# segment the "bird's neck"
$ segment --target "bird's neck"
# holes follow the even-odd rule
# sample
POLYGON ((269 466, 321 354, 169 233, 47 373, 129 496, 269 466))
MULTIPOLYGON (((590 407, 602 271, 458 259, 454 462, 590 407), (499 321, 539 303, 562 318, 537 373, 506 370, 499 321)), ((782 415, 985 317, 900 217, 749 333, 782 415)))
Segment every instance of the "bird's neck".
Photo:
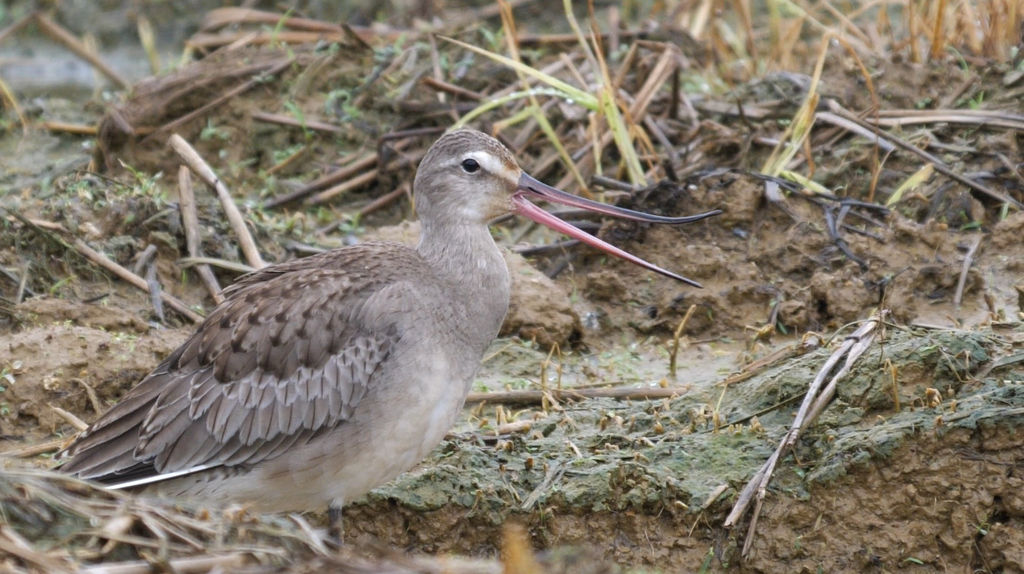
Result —
POLYGON ((471 343, 481 345, 481 354, 497 334, 508 308, 510 291, 510 279, 506 262, 499 248, 495 243, 486 225, 448 222, 443 226, 432 226, 422 221, 421 238, 417 251, 431 266, 450 289, 455 310, 471 329, 466 334, 471 343))

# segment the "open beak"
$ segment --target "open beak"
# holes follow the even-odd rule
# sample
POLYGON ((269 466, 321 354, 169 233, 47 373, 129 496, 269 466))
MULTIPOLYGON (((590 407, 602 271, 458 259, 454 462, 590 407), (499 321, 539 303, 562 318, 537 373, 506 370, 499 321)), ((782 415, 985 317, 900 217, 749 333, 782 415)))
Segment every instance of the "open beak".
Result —
POLYGON ((537 199, 566 205, 620 218, 652 223, 680 224, 694 222, 719 214, 721 210, 714 210, 695 215, 683 217, 666 217, 635 211, 585 199, 560 190, 543 183, 524 172, 519 178, 517 191, 512 198, 516 213, 527 217, 536 222, 611 254, 663 275, 676 279, 698 288, 702 287, 699 283, 655 265, 614 246, 561 220, 530 202, 527 198, 537 199))

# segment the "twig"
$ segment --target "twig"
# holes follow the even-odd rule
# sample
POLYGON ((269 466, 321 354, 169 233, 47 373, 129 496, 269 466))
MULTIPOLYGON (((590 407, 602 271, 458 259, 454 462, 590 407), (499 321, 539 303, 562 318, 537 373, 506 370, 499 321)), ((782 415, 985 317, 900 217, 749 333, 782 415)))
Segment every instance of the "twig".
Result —
MULTIPOLYGON (((148 293, 150 288, 146 280, 120 265, 89 246, 81 239, 75 238, 72 244, 75 249, 86 258, 111 272, 140 289, 148 293)), ((160 297, 173 309, 194 322, 198 323, 203 321, 203 317, 190 309, 183 301, 165 292, 161 292, 160 297)))
POLYGON ((431 128, 427 130, 409 130, 388 134, 381 137, 377 147, 377 151, 365 154, 359 157, 337 170, 324 175, 296 190, 274 198, 264 203, 264 208, 269 209, 304 198, 317 191, 335 185, 344 185, 345 181, 363 171, 371 168, 382 162, 386 163, 389 156, 384 154, 389 151, 401 152, 413 141, 412 137, 425 133, 435 133, 436 129, 431 128), (402 138, 390 148, 385 145, 387 141, 402 138))
POLYGON ((45 129, 52 132, 65 133, 76 135, 96 136, 98 133, 98 127, 94 125, 76 124, 58 121, 46 121, 39 124, 45 129))
MULTIPOLYGON (((544 493, 549 490, 551 486, 565 474, 567 468, 565 463, 553 464, 548 468, 544 478, 537 486, 523 501, 521 505, 521 510, 528 511, 532 508, 544 493)), ((529 570, 523 572, 540 572, 540 570, 529 570)))
POLYGON ((16 96, 7 84, 0 77, 0 102, 6 107, 10 107, 18 121, 22 129, 23 136, 29 135, 29 125, 26 119, 16 96))
MULTIPOLYGON (((805 424, 809 424, 818 418, 834 396, 840 379, 847 375, 855 362, 873 343, 879 321, 873 318, 847 339, 852 341, 843 366, 830 380, 828 384, 816 398, 810 409, 808 410, 805 424)), ((789 448, 793 447, 798 438, 794 433, 789 439, 789 448)), ((794 426, 800 420, 799 415, 794 420, 794 426)))
POLYGON ((214 9, 204 14, 200 29, 204 31, 211 31, 235 24, 260 24, 270 26, 284 26, 290 28, 318 32, 331 32, 340 33, 344 30, 339 26, 326 21, 290 16, 289 14, 238 7, 224 7, 214 9))
POLYGON ((319 190, 345 180, 355 174, 376 164, 378 160, 378 153, 371 152, 363 155, 341 168, 322 176, 298 189, 283 195, 278 196, 264 202, 264 209, 270 209, 294 201, 301 199, 319 190))
POLYGON ((74 378, 70 381, 77 383, 85 389, 87 396, 94 411, 98 415, 102 414, 106 410, 93 387, 80 378, 74 378))
POLYGON ((405 183, 388 193, 375 199, 358 210, 357 214, 361 217, 385 207, 399 198, 410 193, 409 184, 405 183))
POLYGON ((28 564, 33 564, 40 567, 40 571, 60 574, 73 571, 61 562, 55 560, 45 553, 36 551, 29 542, 22 537, 16 530, 6 524, 0 527, 0 553, 17 558, 28 564))
MULTIPOLYGON (((241 41, 248 45, 285 44, 314 44, 320 42, 327 44, 332 43, 348 46, 355 44, 353 40, 357 38, 365 43, 364 31, 356 28, 350 28, 339 32, 330 33, 303 31, 272 31, 248 32, 196 33, 185 41, 186 48, 197 49, 209 49, 236 43, 241 41)), ((390 42, 395 40, 400 34, 396 32, 387 32, 379 34, 375 33, 372 35, 385 38, 390 42)))
POLYGON ((848 258, 859 265, 861 272, 867 271, 868 267, 867 263, 861 258, 855 255, 849 248, 848 244, 841 236, 839 231, 841 220, 850 209, 849 204, 842 204, 840 208, 840 213, 838 216, 834 214, 832 205, 822 205, 826 221, 826 226, 829 237, 840 251, 848 258))
POLYGON ((675 330, 670 351, 670 358, 669 369, 671 377, 675 380, 677 371, 677 358, 680 339, 687 323, 697 308, 697 304, 691 304, 675 330))
POLYGON ((155 244, 150 243, 142 252, 137 255, 135 264, 132 270, 134 273, 141 276, 145 271, 149 263, 156 254, 157 252, 157 248, 155 244))
POLYGON ((83 421, 74 414, 60 407, 53 405, 48 405, 55 413, 71 425, 78 431, 82 431, 88 428, 88 424, 83 421))
POLYGON ((822 412, 834 395, 839 380, 847 374, 855 362, 873 343, 876 330, 887 312, 883 311, 867 321, 856 331, 845 339, 841 346, 828 358, 810 385, 802 403, 786 435, 773 453, 760 469, 750 480, 737 498, 732 510, 724 523, 725 528, 733 528, 745 514, 751 502, 756 499, 756 504, 744 544, 742 555, 747 555, 753 541, 760 509, 767 492, 767 487, 775 467, 783 454, 793 447, 805 427, 814 421, 817 416, 822 412), (844 356, 847 358, 844 364, 822 389, 825 379, 844 356))
POLYGON ((760 358, 744 366, 740 372, 730 375, 725 379, 717 383, 718 386, 730 386, 745 381, 767 368, 782 361, 788 360, 805 354, 821 346, 821 340, 819 335, 805 337, 800 343, 792 343, 776 350, 766 356, 760 358))
MULTIPOLYGON (((246 565, 248 561, 248 552, 236 552, 228 555, 201 556, 172 559, 164 563, 168 571, 182 573, 220 571, 234 571, 246 565)), ((153 571, 153 562, 140 560, 126 562, 103 564, 85 568, 79 570, 80 574, 147 574, 153 571)))
POLYGON ((243 263, 231 261, 211 257, 199 256, 197 257, 185 257, 178 260, 179 264, 185 267, 200 265, 207 265, 223 269, 242 274, 249 273, 257 269, 243 263))
POLYGON ((933 123, 960 123, 970 125, 989 127, 995 126, 1018 130, 1024 130, 1024 114, 1016 114, 1000 110, 939 109, 920 110, 904 109, 878 110, 877 116, 864 117, 865 121, 881 126, 896 127, 914 124, 933 123))
MULTIPOLYGON (((198 219, 190 169, 186 166, 180 166, 178 175, 179 191, 179 206, 186 243, 187 251, 192 258, 201 256, 201 243, 199 234, 198 219)), ((223 300, 221 293, 221 288, 209 264, 197 264, 196 271, 216 304, 220 304, 223 300)))
POLYGON ((157 269, 155 263, 151 262, 146 269, 144 278, 149 286, 149 292, 154 311, 159 322, 164 324, 165 320, 165 316, 161 298, 162 292, 162 288, 157 278, 157 269))
POLYGON ((470 393, 466 400, 467 404, 483 402, 507 404, 534 404, 541 403, 547 397, 553 397, 559 400, 574 399, 610 398, 624 400, 652 400, 676 397, 688 393, 690 387, 642 388, 617 387, 600 389, 553 389, 546 391, 525 390, 490 392, 478 392, 470 393))
POLYGON ((974 256, 976 251, 980 245, 983 235, 979 234, 974 239, 974 240, 968 249, 964 259, 961 271, 953 300, 954 307, 959 308, 961 304, 967 278, 969 270, 973 262, 974 256))
MULTIPOLYGON (((877 127, 867 124, 868 129, 872 130, 877 138, 888 140, 900 148, 915 154, 934 165, 936 170, 950 178, 998 201, 1011 204, 1019 208, 1024 208, 1024 204, 985 185, 957 173, 950 168, 939 158, 923 150, 901 138, 889 133, 882 133, 877 127)), ((866 123, 854 114, 848 111, 834 100, 829 99, 825 101, 831 111, 841 117, 850 121, 864 126, 866 123)))
POLYGON ((374 168, 316 194, 306 200, 304 204, 311 205, 316 205, 324 203, 337 196, 347 192, 364 186, 376 180, 379 174, 378 168, 374 168))
POLYGON ((169 143, 182 159, 201 179, 215 190, 227 217, 238 239, 240 247, 249 265, 257 269, 265 267, 265 263, 257 250, 255 243, 245 224, 243 217, 234 202, 229 191, 213 170, 187 141, 177 134, 172 134, 169 139, 169 143))
MULTIPOLYGON (((97 264, 137 287, 148 292, 149 287, 145 280, 107 257, 91 248, 81 239, 77 238, 70 244, 63 238, 69 234, 60 224, 44 220, 30 219, 19 213, 0 206, 5 211, 26 225, 34 229, 42 235, 51 239, 67 249, 73 248, 89 260, 97 264)), ((163 291, 161 296, 172 308, 194 322, 201 322, 204 318, 193 311, 181 300, 163 291)))
POLYGON ((34 13, 29 13, 16 21, 2 30, 0 30, 0 42, 2 42, 10 35, 17 33, 34 19, 35 15, 34 13))
POLYGON ((857 123, 830 112, 817 112, 815 118, 818 120, 826 122, 861 136, 875 144, 882 150, 889 153, 895 149, 895 145, 888 141, 879 137, 876 132, 857 123))
POLYGON ((60 449, 67 439, 65 438, 57 438, 42 443, 30 445, 3 451, 0 456, 14 458, 28 458, 60 449))
POLYGON ((308 205, 317 205, 328 201, 341 194, 366 185, 376 180, 380 174, 382 169, 389 167, 393 169, 402 168, 417 162, 426 152, 419 152, 410 156, 403 156, 397 161, 393 165, 381 164, 376 168, 366 172, 340 184, 320 192, 311 197, 304 202, 308 205))
POLYGON ((798 411, 793 420, 790 431, 784 443, 790 447, 794 445, 805 423, 809 424, 813 420, 809 415, 814 404, 812 400, 816 401, 818 397, 818 391, 824 379, 843 356, 848 354, 846 363, 842 369, 832 380, 833 382, 848 371, 853 362, 866 348, 860 348, 865 340, 869 344, 873 339, 873 333, 881 321, 881 317, 877 315, 867 321, 851 335, 847 336, 840 348, 828 359, 808 389, 807 398, 798 411), (856 348, 861 350, 855 357, 852 350, 856 348))
POLYGON ((317 131, 339 134, 345 133, 345 129, 339 126, 320 121, 306 119, 301 121, 289 116, 258 111, 254 111, 250 114, 254 120, 284 125, 317 131))
POLYGON ((258 85, 265 83, 265 78, 276 74, 290 65, 295 61, 295 57, 287 57, 269 67, 258 71, 255 76, 200 107, 161 126, 145 137, 146 139, 172 131, 181 125, 203 115, 214 108, 258 85))
POLYGON ((442 80, 427 76, 421 79, 420 83, 436 90, 458 96, 471 101, 482 101, 486 97, 477 92, 466 89, 462 87, 451 84, 442 80))
POLYGON ((14 301, 16 305, 24 301, 24 296, 26 292, 31 296, 34 296, 34 292, 27 287, 29 274, 30 264, 26 262, 18 284, 14 301))

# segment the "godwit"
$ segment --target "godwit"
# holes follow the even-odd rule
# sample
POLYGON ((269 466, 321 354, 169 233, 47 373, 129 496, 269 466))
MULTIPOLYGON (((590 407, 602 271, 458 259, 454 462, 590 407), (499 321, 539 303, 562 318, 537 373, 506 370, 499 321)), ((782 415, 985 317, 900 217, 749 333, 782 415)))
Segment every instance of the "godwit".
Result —
POLYGON ((496 336, 508 308, 510 280, 506 264, 489 231, 487 222, 506 213, 518 213, 591 245, 662 274, 693 285, 697 283, 635 257, 556 218, 527 201, 539 199, 644 222, 680 224, 700 220, 717 212, 674 218, 646 214, 586 200, 547 186, 522 171, 512 153, 495 139, 475 130, 461 129, 442 136, 423 158, 414 181, 416 208, 421 224, 421 239, 416 249, 392 243, 366 243, 264 268, 239 279, 193 335, 61 453, 63 471, 116 488, 139 488, 161 495, 214 503, 239 502, 261 511, 309 510, 327 504, 336 518, 342 505, 412 467, 440 442, 461 409, 484 352, 496 336))

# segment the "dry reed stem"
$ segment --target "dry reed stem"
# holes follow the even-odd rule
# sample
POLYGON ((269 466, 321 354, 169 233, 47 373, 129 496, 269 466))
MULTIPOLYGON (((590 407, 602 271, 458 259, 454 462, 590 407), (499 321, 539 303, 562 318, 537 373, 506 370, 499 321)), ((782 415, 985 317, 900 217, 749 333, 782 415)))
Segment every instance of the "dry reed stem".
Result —
POLYGON ((89 400, 90 405, 97 416, 105 412, 106 408, 99 398, 94 388, 81 378, 74 378, 69 380, 78 384, 83 387, 89 400))
POLYGON ((178 263, 184 267, 188 267, 198 265, 207 265, 240 274, 250 273, 256 270, 256 269, 244 263, 226 260, 210 257, 199 256, 197 257, 184 257, 179 259, 178 263))
MULTIPOLYGON (((950 168, 939 158, 917 147, 900 137, 890 134, 883 134, 876 127, 868 125, 873 130, 878 138, 888 140, 903 150, 911 152, 934 165, 936 170, 954 180, 1003 203, 1011 204, 1019 208, 1024 208, 1024 204, 1011 197, 1005 195, 981 183, 961 175, 950 168)), ((864 125, 866 122, 844 108, 836 100, 828 99, 825 104, 833 113, 852 122, 864 125)))
POLYGON ((43 552, 37 551, 33 548, 30 542, 26 540, 10 526, 4 525, 0 527, 0 552, 16 557, 26 562, 37 566, 44 572, 55 574, 59 574, 73 571, 61 562, 55 560, 43 552))
POLYGON ((494 392, 470 392, 466 400, 466 404, 485 402, 492 404, 534 404, 543 403, 546 399, 567 400, 581 400, 595 398, 609 398, 623 400, 652 400, 677 397, 689 393, 690 387, 678 387, 640 388, 619 387, 605 388, 530 390, 500 391, 494 392))
POLYGON ((208 185, 214 189, 228 220, 238 239, 239 245, 249 265, 258 270, 266 266, 245 223, 244 219, 225 184, 220 180, 210 166, 186 140, 177 134, 172 134, 168 143, 188 167, 208 185))
POLYGON ((139 39, 149 62, 151 74, 155 75, 159 74, 161 70, 161 66, 159 53, 156 47, 155 34, 151 23, 147 17, 141 13, 136 16, 136 28, 139 39))
POLYGON ((799 438, 802 430, 817 418, 834 395, 838 381, 846 375, 856 361, 873 343, 878 327, 887 312, 883 311, 867 321, 852 334, 846 337, 841 345, 825 362, 809 386, 802 403, 796 414, 789 430, 777 448, 761 468, 748 482, 737 498, 733 508, 723 524, 727 528, 733 528, 745 514, 751 502, 755 501, 755 509, 749 525, 741 556, 747 556, 756 533, 756 526, 762 504, 767 494, 767 486, 782 455, 790 450, 799 438), (845 355, 846 361, 826 385, 825 380, 839 362, 845 355))
POLYGON ((672 345, 670 351, 670 359, 669 368, 670 376, 675 379, 677 371, 677 356, 679 348, 680 339, 687 323, 697 308, 697 304, 692 304, 688 309, 679 323, 673 334, 672 345))
MULTIPOLYGON (((582 194, 592 198, 585 180, 570 156, 545 114, 541 113, 542 108, 533 92, 529 90, 529 83, 522 69, 516 68, 517 76, 524 89, 528 91, 531 111, 529 115, 538 125, 547 138, 555 148, 563 163, 575 180, 582 194)), ((510 5, 506 0, 499 0, 503 29, 508 40, 507 46, 512 59, 523 66, 518 46, 515 41, 517 34, 515 24, 510 5)), ((568 69, 573 70, 571 60, 566 62, 568 69)))
POLYGON ((27 136, 29 132, 29 126, 16 97, 7 84, 1 77, 0 80, 0 103, 4 103, 12 109, 18 122, 22 129, 23 136, 27 136))
POLYGON ((59 121, 45 121, 38 125, 49 131, 77 135, 94 136, 98 135, 98 127, 94 125, 75 124, 59 121))
POLYGON ((294 201, 301 199, 325 187, 336 185, 365 170, 374 166, 378 161, 378 153, 370 152, 358 157, 340 169, 324 174, 315 180, 292 192, 274 198, 264 203, 264 208, 269 209, 294 201))
POLYGON ((803 355, 820 346, 820 342, 816 337, 814 341, 803 341, 799 343, 793 343, 777 349, 771 353, 744 366, 740 372, 728 376, 715 385, 730 386, 749 379, 765 369, 781 362, 803 355))
POLYGON ((257 24, 271 26, 279 26, 315 32, 322 32, 343 33, 343 28, 341 26, 320 20, 297 17, 280 13, 240 7, 225 7, 213 9, 205 13, 199 28, 204 31, 213 31, 230 25, 247 24, 257 24))
MULTIPOLYGON (((187 251, 190 257, 202 257, 201 243, 194 191, 191 176, 191 172, 187 166, 179 166, 178 178, 179 190, 179 207, 186 243, 187 251)), ((219 305, 224 300, 219 283, 210 266, 206 264, 200 264, 196 266, 196 271, 214 302, 219 305)))
POLYGON ((312 151, 312 147, 309 141, 283 159, 266 170, 265 175, 271 176, 288 169, 296 164, 312 151))
POLYGON ((946 44, 946 39, 942 34, 945 15, 946 15, 946 8, 947 0, 938 0, 934 5, 935 14, 932 32, 931 44, 929 52, 929 59, 934 60, 938 59, 941 55, 946 44))
POLYGON ((1024 115, 998 111, 980 110, 952 110, 936 109, 934 110, 887 110, 881 111, 874 117, 868 117, 863 120, 881 127, 900 127, 923 124, 942 123, 959 124, 980 127, 996 127, 1019 131, 1024 131, 1024 115))
POLYGON ((901 404, 898 381, 899 380, 897 366, 892 362, 891 358, 887 357, 884 364, 884 369, 889 374, 892 389, 894 410, 898 414, 901 410, 901 404))
POLYGON ((0 42, 3 42, 7 37, 16 33, 35 20, 35 12, 26 15, 20 18, 2 30, 0 30, 0 42))
POLYGON ((50 404, 52 405, 48 405, 53 412, 63 419, 78 431, 82 431, 88 428, 88 424, 83 421, 74 414, 60 407, 50 404))
POLYGON ((17 458, 30 458, 42 454, 55 451, 61 449, 68 439, 64 438, 57 438, 42 443, 24 446, 7 450, 0 453, 0 457, 17 458))
POLYGON ((959 277, 953 300, 954 308, 959 309, 961 304, 968 274, 970 268, 973 263, 975 254, 980 245, 984 235, 978 233, 974 238, 964 257, 962 268, 959 277))
POLYGON ((437 78, 429 77, 424 77, 419 81, 422 85, 466 99, 471 101, 478 102, 486 99, 484 95, 474 91, 449 83, 437 78))
MULTIPOLYGON (((305 201, 305 205, 316 205, 324 203, 342 194, 352 190, 357 189, 376 181, 381 172, 382 168, 378 167, 350 179, 340 184, 325 190, 314 195, 305 201)), ((415 164, 425 154, 424 150, 411 155, 403 156, 389 168, 395 169, 404 167, 415 164)))
POLYGON ((316 120, 305 119, 301 121, 295 118, 281 114, 258 111, 254 111, 250 115, 254 120, 301 128, 309 130, 326 132, 336 134, 343 134, 347 131, 339 126, 316 120))
POLYGON ((376 181, 379 175, 379 170, 375 168, 348 180, 336 186, 334 186, 315 195, 305 201, 305 205, 316 205, 324 203, 342 194, 352 190, 357 189, 376 181))
MULTIPOLYGON (((86 258, 109 271, 148 294, 150 290, 149 283, 143 278, 110 259, 105 255, 88 246, 82 239, 75 238, 72 244, 75 249, 86 258)), ((159 297, 173 309, 195 323, 203 322, 203 317, 192 310, 184 302, 165 291, 161 290, 159 297)))
MULTIPOLYGON (((207 572, 229 572, 243 567, 252 561, 248 551, 238 551, 223 555, 201 556, 171 559, 161 563, 161 568, 165 568, 170 572, 185 574, 207 572)), ((151 561, 141 560, 111 563, 82 568, 79 572, 83 574, 147 574, 153 572, 156 565, 151 561)))
POLYGON ((55 22, 47 15, 40 13, 35 13, 35 22, 43 32, 55 40, 63 44, 73 53, 84 60, 105 76, 120 88, 125 89, 129 87, 129 82, 107 64, 81 41, 66 29, 55 22))
POLYGON ((379 39, 389 42, 396 40, 401 35, 399 31, 380 33, 349 29, 338 32, 331 33, 302 31, 267 31, 225 32, 213 34, 199 32, 190 37, 185 43, 186 49, 212 49, 224 47, 240 47, 246 45, 288 44, 295 45, 301 44, 334 43, 347 46, 353 44, 353 40, 357 40, 365 47, 369 41, 379 39))
POLYGON ((813 74, 804 100, 800 108, 796 112, 792 121, 785 131, 778 144, 764 164, 761 171, 772 176, 778 176, 787 166, 809 136, 815 120, 815 113, 819 99, 818 91, 830 42, 832 38, 831 34, 826 34, 822 39, 813 74))
POLYGON ((821 121, 841 128, 844 130, 862 137, 886 152, 890 152, 896 149, 895 145, 888 141, 879 137, 875 131, 862 125, 837 115, 830 112, 817 112, 815 115, 815 121, 821 121))
POLYGON ((265 69, 261 70, 258 75, 229 90, 220 96, 198 108, 159 127, 146 137, 150 138, 171 131, 192 120, 199 117, 235 97, 262 83, 264 78, 278 73, 296 61, 294 57, 287 57, 265 69))

